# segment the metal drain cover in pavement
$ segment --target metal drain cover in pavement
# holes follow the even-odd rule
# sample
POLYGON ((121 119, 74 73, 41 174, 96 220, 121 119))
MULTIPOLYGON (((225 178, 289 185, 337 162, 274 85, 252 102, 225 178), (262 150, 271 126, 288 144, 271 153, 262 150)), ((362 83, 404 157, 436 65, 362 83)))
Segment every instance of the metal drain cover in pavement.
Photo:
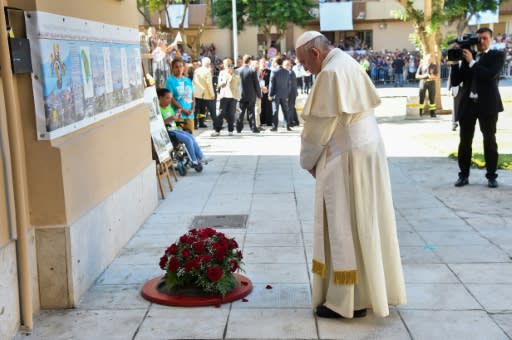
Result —
POLYGON ((191 224, 191 228, 202 228, 206 227, 219 228, 245 228, 248 217, 248 215, 198 215, 200 216, 195 216, 191 224))

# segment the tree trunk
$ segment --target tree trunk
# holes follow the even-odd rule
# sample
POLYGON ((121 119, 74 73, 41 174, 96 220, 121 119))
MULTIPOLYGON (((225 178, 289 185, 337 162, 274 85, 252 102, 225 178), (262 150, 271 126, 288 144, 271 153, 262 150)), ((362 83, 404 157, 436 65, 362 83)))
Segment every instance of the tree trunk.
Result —
POLYGON ((425 0, 424 5, 423 16, 412 6, 412 2, 405 0, 396 0, 401 4, 412 19, 411 21, 421 44, 423 54, 431 54, 432 62, 437 65, 439 77, 436 79, 435 86, 436 92, 435 94, 436 110, 442 110, 441 93, 440 64, 441 66, 441 52, 439 47, 442 40, 442 35, 439 30, 439 28, 435 29, 431 28, 431 21, 433 13, 433 1, 435 1, 437 10, 444 8, 444 0, 425 0))
POLYGON ((191 53, 192 57, 196 58, 199 56, 199 52, 201 47, 201 38, 206 26, 211 13, 212 0, 207 0, 206 2, 207 8, 205 16, 202 23, 195 36, 192 42, 191 43, 191 53))

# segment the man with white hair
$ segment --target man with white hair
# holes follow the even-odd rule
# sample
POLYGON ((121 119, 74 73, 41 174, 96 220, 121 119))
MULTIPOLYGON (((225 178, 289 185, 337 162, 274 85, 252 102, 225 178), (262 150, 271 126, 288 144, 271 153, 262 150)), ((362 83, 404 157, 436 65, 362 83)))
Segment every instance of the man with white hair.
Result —
POLYGON ((399 251, 386 155, 373 109, 380 104, 380 100, 371 81, 355 60, 340 49, 333 47, 321 32, 307 31, 300 36, 296 43, 296 56, 305 69, 316 75, 316 80, 303 110, 304 127, 301 137, 300 163, 302 167, 310 172, 316 179, 314 234, 312 269, 313 273, 312 302, 318 316, 332 318, 364 317, 369 307, 376 316, 384 317, 389 314, 389 304, 397 305, 406 303, 405 287, 399 251))
POLYGON ((216 104, 215 93, 213 87, 211 64, 211 60, 207 57, 203 57, 201 61, 201 66, 194 71, 193 82, 195 92, 194 94, 196 102, 195 109, 196 107, 196 128, 200 127, 202 128, 207 127, 204 122, 206 115, 206 108, 210 114, 214 125, 217 118, 216 115, 216 104))

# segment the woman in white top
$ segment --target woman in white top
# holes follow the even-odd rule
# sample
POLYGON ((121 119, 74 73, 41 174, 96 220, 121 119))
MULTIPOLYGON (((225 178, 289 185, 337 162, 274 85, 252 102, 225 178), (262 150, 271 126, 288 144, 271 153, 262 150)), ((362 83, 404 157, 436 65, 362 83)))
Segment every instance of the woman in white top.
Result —
POLYGON ((217 87, 219 91, 220 105, 220 113, 214 127, 215 132, 212 133, 212 136, 219 136, 222 128, 223 120, 226 119, 228 126, 228 131, 230 136, 233 135, 235 115, 237 101, 240 99, 240 76, 234 70, 235 65, 233 63, 232 59, 226 58, 223 62, 224 69, 220 72, 217 87))

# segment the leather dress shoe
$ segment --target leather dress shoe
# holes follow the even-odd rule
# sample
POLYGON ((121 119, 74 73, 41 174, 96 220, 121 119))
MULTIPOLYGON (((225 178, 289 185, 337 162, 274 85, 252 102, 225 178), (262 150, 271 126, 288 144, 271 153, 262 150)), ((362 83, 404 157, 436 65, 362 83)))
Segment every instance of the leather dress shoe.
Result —
POLYGON ((289 127, 287 127, 287 131, 294 131, 289 127))
MULTIPOLYGON (((316 315, 320 317, 329 318, 344 318, 343 316, 323 305, 319 305, 316 310, 316 315)), ((361 318, 366 316, 367 315, 367 311, 366 309, 362 309, 360 310, 355 310, 353 314, 353 318, 361 318)))
POLYGON ((468 178, 466 177, 459 177, 455 183, 454 186, 457 187, 461 187, 469 184, 468 178))
POLYGON ((496 179, 488 179, 488 187, 491 188, 496 188, 498 187, 498 183, 496 179))
POLYGON ((260 130, 256 128, 257 129, 253 129, 252 132, 255 133, 260 133, 260 130))
POLYGON ((272 128, 269 130, 274 132, 278 130, 277 128, 272 128))

